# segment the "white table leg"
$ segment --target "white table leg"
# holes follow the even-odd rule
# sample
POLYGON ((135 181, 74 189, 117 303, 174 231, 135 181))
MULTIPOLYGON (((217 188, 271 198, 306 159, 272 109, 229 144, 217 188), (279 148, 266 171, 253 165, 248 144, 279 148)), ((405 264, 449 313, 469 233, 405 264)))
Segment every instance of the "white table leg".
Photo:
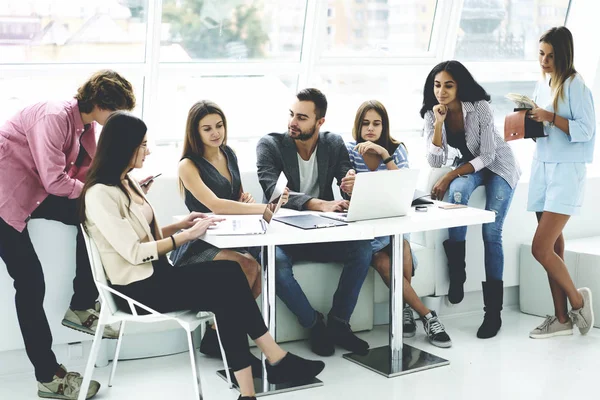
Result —
POLYGON ((360 355, 352 353, 345 354, 343 357, 362 366, 389 378, 410 373, 445 365, 449 365, 449 361, 408 345, 403 345, 403 284, 404 280, 403 271, 403 234, 396 234, 391 236, 391 247, 390 300, 389 345, 371 349, 367 355, 360 355))
MULTIPOLYGON (((276 321, 275 314, 276 300, 275 277, 275 245, 262 246, 261 266, 262 276, 262 315, 269 332, 274 339, 276 336, 276 321), (265 254, 267 254, 267 259, 265 263, 265 254)), ((322 386, 323 382, 316 378, 308 382, 275 384, 270 384, 266 378, 266 356, 261 352, 262 368, 262 377, 255 377, 254 381, 256 396, 257 397, 281 393, 322 386)), ((235 388, 239 390, 235 376, 231 375, 232 381, 235 388)), ((225 370, 221 370, 216 373, 225 380, 225 370)))

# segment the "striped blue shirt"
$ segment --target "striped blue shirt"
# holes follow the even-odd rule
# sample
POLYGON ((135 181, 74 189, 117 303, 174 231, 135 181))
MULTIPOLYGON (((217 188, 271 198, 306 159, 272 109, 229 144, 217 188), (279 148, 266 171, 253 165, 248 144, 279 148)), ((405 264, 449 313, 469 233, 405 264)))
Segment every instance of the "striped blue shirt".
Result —
MULTIPOLYGON (((366 164, 362 155, 356 150, 353 148, 357 145, 355 141, 351 141, 346 143, 347 150, 349 155, 350 161, 356 173, 367 172, 372 172, 366 164)), ((407 151, 403 144, 400 144, 391 156, 392 156, 394 162, 398 167, 399 169, 404 168, 409 168, 407 151)), ((380 163, 375 171, 386 170, 388 169, 381 159, 380 163)))

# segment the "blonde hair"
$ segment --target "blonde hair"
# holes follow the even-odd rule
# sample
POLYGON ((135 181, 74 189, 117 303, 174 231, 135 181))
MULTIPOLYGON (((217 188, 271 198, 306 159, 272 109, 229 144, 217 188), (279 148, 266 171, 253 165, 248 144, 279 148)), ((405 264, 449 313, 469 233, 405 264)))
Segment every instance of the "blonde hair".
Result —
POLYGON ((554 72, 552 73, 550 86, 553 94, 553 106, 556 113, 559 100, 563 98, 564 94, 564 85, 567 80, 574 76, 577 72, 574 67, 574 44, 571 32, 564 26, 552 28, 542 35, 539 42, 549 44, 553 47, 554 59, 554 72))

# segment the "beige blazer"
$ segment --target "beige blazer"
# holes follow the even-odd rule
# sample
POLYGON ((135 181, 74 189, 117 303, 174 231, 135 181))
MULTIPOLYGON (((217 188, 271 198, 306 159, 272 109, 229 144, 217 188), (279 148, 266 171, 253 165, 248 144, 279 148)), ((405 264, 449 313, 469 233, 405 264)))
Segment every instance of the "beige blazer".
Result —
MULTIPOLYGON (((153 274, 153 268, 152 261, 158 260, 157 244, 155 240, 162 239, 162 233, 155 216, 153 229, 157 237, 153 237, 151 228, 147 222, 140 208, 133 205, 129 206, 129 201, 127 197, 118 187, 101 184, 96 184, 87 191, 85 196, 86 214, 86 226, 88 233, 97 246, 107 276, 111 283, 117 285, 125 285, 148 278, 153 274)), ((134 182, 139 191, 143 194, 141 188, 134 182)))

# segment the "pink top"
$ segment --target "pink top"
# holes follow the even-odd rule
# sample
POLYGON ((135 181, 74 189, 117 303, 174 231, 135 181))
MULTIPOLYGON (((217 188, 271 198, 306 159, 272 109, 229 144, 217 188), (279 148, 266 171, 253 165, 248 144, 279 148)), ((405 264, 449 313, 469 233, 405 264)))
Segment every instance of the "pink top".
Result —
POLYGON ((84 127, 76 98, 68 101, 43 102, 32 105, 22 110, 6 122, 0 128, 0 218, 20 232, 24 230, 31 214, 49 194, 72 199, 79 197, 83 186, 83 181, 96 151, 96 122, 84 127), (80 166, 75 166, 80 147, 80 141, 87 154, 80 166))

